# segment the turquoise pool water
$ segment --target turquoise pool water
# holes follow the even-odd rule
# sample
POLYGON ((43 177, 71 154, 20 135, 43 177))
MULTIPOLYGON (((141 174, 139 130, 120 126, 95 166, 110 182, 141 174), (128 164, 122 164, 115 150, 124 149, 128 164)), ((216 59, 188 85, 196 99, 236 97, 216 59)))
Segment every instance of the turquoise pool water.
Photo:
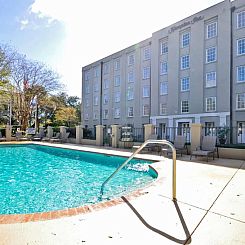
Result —
MULTIPOLYGON (((0 145, 0 214, 18 214, 49 211, 80 206, 99 202, 100 190, 101 185, 106 178, 115 171, 116 168, 125 161, 125 158, 92 153, 38 145, 30 144, 26 145, 0 145)), ((154 178, 149 173, 146 161, 140 160, 134 160, 117 174, 105 187, 105 196, 111 198, 144 186, 151 182, 154 178)))

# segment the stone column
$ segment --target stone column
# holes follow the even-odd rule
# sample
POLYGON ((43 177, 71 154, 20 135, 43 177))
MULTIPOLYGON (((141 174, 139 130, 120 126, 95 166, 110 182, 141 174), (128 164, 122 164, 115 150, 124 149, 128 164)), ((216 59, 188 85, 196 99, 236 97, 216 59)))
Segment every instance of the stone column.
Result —
POLYGON ((76 126, 76 143, 79 144, 81 143, 81 139, 83 138, 83 129, 82 125, 78 125, 80 126, 76 126))
POLYGON ((5 130, 7 131, 5 131, 6 141, 11 141, 12 135, 12 126, 8 125, 7 125, 5 130))
POLYGON ((112 128, 112 147, 117 148, 118 146, 119 138, 120 140, 121 126, 119 125, 113 125, 111 126, 112 128))
POLYGON ((47 129, 47 137, 49 138, 53 137, 53 130, 51 126, 48 126, 47 129))
POLYGON ((144 125, 144 139, 145 141, 149 139, 151 135, 155 134, 154 129, 154 125, 152 124, 148 124, 144 125))
POLYGON ((196 148, 200 146, 201 144, 202 127, 202 124, 194 123, 195 124, 191 124, 191 151, 196 150, 196 148))
POLYGON ((96 145, 99 146, 103 146, 103 132, 104 126, 102 125, 96 125, 96 145))
POLYGON ((62 139, 64 139, 66 136, 66 127, 64 126, 60 126, 60 134, 62 139))
POLYGON ((39 127, 39 133, 41 137, 44 137, 45 135, 44 131, 44 127, 39 127))

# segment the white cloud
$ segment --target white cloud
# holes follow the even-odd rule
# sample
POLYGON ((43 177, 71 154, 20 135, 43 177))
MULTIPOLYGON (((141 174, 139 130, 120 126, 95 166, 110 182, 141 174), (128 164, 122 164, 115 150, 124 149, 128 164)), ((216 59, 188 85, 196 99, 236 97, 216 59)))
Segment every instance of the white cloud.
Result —
POLYGON ((29 20, 27 19, 23 19, 25 20, 21 20, 20 23, 20 30, 24 30, 27 26, 29 24, 29 20))
POLYGON ((64 49, 61 50, 63 59, 58 61, 57 69, 64 77, 68 84, 69 91, 77 95, 81 85, 81 68, 86 65, 98 59, 120 50, 151 36, 152 33, 214 4, 222 0, 184 0, 186 1, 173 0, 169 1, 157 0, 147 1, 149 0, 125 0, 121 1, 117 0, 91 0, 87 1, 79 0, 36 0, 30 8, 31 12, 37 14, 39 18, 48 17, 50 22, 57 20, 63 22, 65 26, 66 36, 64 49))

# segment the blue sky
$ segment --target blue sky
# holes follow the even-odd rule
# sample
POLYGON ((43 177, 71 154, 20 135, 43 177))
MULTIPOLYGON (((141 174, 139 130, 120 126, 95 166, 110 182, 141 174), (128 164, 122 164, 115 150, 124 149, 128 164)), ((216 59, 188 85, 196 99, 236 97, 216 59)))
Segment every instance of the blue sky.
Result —
POLYGON ((66 85, 68 94, 80 96, 81 92, 81 71, 82 67, 93 62, 147 38, 154 32, 197 12, 221 1, 222 0, 187 0, 183 1, 177 0, 166 1, 160 0, 154 0, 150 1, 146 0, 68 0, 0 0, 0 43, 6 43, 12 45, 21 53, 26 54, 28 58, 46 63, 62 75, 62 82, 66 85))

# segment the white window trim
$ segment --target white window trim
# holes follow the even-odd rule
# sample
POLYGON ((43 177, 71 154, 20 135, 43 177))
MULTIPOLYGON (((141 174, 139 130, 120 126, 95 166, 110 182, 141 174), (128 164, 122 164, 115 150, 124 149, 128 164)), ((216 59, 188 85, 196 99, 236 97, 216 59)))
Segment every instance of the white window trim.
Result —
POLYGON ((206 64, 213 63, 217 61, 217 47, 215 46, 210 47, 206 48, 206 60, 206 64), (215 60, 211 61, 208 61, 207 58, 208 60, 208 56, 207 53, 208 55, 208 50, 212 48, 215 48, 215 60))
POLYGON ((181 114, 188 114, 190 110, 190 105, 189 100, 184 100, 182 101, 181 102, 181 114), (184 101, 188 101, 188 112, 184 112, 182 111, 183 105, 182 107, 183 102, 186 102, 184 101))
POLYGON ((184 32, 186 33, 182 33, 181 38, 181 47, 184 48, 191 46, 190 45, 190 32, 184 32), (189 41, 188 45, 184 46, 183 43, 183 39, 184 35, 187 35, 185 34, 189 34, 189 41))
POLYGON ((143 105, 143 111, 142 116, 150 116, 150 106, 148 105, 143 105), (149 114, 147 115, 143 113, 145 113, 145 109, 144 111, 145 106, 148 106, 149 110, 149 114))
POLYGON ((159 114, 162 115, 167 115, 167 104, 165 103, 160 103, 160 110, 159 114), (166 107, 166 113, 162 113, 162 112, 161 108, 162 110, 162 105, 165 105, 166 107))
POLYGON ((238 43, 240 40, 245 40, 245 37, 237 39, 237 56, 240 56, 245 55, 245 52, 241 54, 238 53, 239 50, 238 43))
POLYGON ((238 19, 239 14, 245 13, 245 11, 240 11, 242 12, 237 13, 237 29, 240 29, 245 27, 245 26, 243 26, 239 27, 238 24, 239 24, 238 19))
POLYGON ((151 73, 150 66, 146 66, 148 67, 143 67, 142 74, 143 72, 142 76, 142 80, 145 80, 150 79, 151 73), (145 69, 147 73, 146 74, 147 75, 145 78, 144 74, 145 75, 145 71, 144 73, 145 69), (149 72, 149 77, 148 74, 148 70, 149 72))
POLYGON ((190 91, 190 77, 189 77, 185 77, 181 78, 181 92, 185 92, 190 91), (187 79, 188 78, 189 80, 189 89, 184 90, 182 89, 182 85, 183 79, 187 79))
POLYGON ((150 86, 149 85, 145 85, 144 87, 143 85, 142 92, 142 97, 145 98, 149 98, 150 96, 150 86), (147 88, 145 89, 149 90, 149 95, 144 95, 144 90, 145 92, 144 88, 147 88))
POLYGON ((244 83, 245 81, 245 80, 240 80, 242 81, 238 80, 239 74, 238 70, 239 68, 240 67, 244 67, 245 70, 245 65, 239 65, 241 66, 237 66, 237 80, 236 78, 238 84, 239 83, 244 83))
POLYGON ((143 49, 143 54, 144 58, 143 56, 144 61, 152 59, 151 58, 150 48, 148 47, 147 47, 143 49), (149 53, 149 57, 146 57, 146 53, 147 49, 149 53))
POLYGON ((206 72, 205 77, 205 88, 209 88, 216 87, 217 79, 217 72, 215 71, 209 71, 211 72, 206 72), (211 80, 214 81, 215 84, 211 86, 207 86, 207 82, 209 82, 207 79, 207 75, 210 73, 215 73, 215 80, 211 80))
MULTIPOLYGON (((160 96, 167 95, 168 93, 168 82, 160 82, 160 89, 159 93, 160 91, 160 96), (167 84, 167 92, 163 92, 162 94, 161 88, 161 84, 167 84)), ((163 87, 164 87, 164 86, 163 85, 163 87)))
POLYGON ((212 97, 207 97, 206 100, 206 112, 208 113, 209 112, 213 112, 217 111, 217 105, 216 101, 217 101, 215 96, 210 96, 212 97), (213 110, 207 110, 208 108, 207 109, 208 105, 207 102, 209 98, 210 100, 210 98, 214 99, 215 103, 215 109, 213 110))
POLYGON ((132 106, 128 107, 128 111, 127 116, 131 118, 134 117, 134 107, 130 107, 132 106), (133 108, 133 112, 132 110, 133 114, 132 112, 133 115, 129 115, 129 111, 130 113, 129 108, 133 108))
POLYGON ((218 33, 218 28, 217 21, 213 21, 215 22, 212 22, 208 24, 207 23, 206 30, 206 39, 209 39, 217 37, 218 33), (211 37, 208 37, 208 26, 213 25, 211 24, 215 24, 216 28, 215 26, 216 30, 216 35, 211 37))
POLYGON ((168 73, 168 62, 166 61, 161 61, 160 64, 160 75, 167 75, 168 73), (163 68, 166 63, 166 71, 163 70, 163 68))
POLYGON ((190 69, 190 56, 188 53, 187 55, 185 55, 181 56, 181 60, 180 64, 181 66, 181 70, 185 70, 190 69), (182 63, 183 65, 182 61, 182 58, 187 57, 188 55, 189 59, 189 66, 184 68, 183 69, 182 63))
POLYGON ((245 108, 238 108, 238 95, 240 94, 244 94, 245 97, 245 93, 237 93, 236 96, 236 109, 237 111, 241 111, 245 110, 245 108))
POLYGON ((120 118, 120 108, 115 108, 114 113, 114 118, 116 119, 120 118), (117 111, 119 112, 117 116, 116 114, 116 110, 117 111))
POLYGON ((128 55, 128 66, 131 66, 135 64, 135 54, 133 53, 129 54, 128 55), (133 61, 131 65, 130 60, 131 55, 133 57, 133 61))
POLYGON ((103 113, 103 120, 107 120, 109 117, 109 110, 107 109, 105 109, 103 113), (104 115, 106 115, 105 112, 106 110, 107 112, 107 117, 104 115))
POLYGON ((162 41, 160 44, 160 54, 163 55, 168 53, 168 50, 167 52, 163 52, 164 48, 163 50, 163 44, 167 43, 167 50, 168 48, 168 41, 162 41))
POLYGON ((116 91, 114 95, 115 95, 114 100, 115 103, 119 103, 121 99, 120 97, 121 97, 120 91, 116 91), (119 96, 118 97, 118 95, 119 95, 119 96))

